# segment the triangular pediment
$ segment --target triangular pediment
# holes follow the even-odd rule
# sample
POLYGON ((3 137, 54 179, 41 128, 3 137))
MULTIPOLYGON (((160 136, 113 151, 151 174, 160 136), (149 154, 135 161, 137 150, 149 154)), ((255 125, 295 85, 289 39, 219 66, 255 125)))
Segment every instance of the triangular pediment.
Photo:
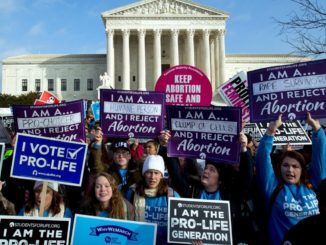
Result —
POLYGON ((223 17, 228 18, 229 14, 223 11, 213 8, 201 5, 192 1, 188 0, 146 0, 131 4, 126 6, 102 13, 102 17, 126 16, 141 16, 146 17, 143 15, 160 16, 190 16, 188 15, 215 16, 223 17))

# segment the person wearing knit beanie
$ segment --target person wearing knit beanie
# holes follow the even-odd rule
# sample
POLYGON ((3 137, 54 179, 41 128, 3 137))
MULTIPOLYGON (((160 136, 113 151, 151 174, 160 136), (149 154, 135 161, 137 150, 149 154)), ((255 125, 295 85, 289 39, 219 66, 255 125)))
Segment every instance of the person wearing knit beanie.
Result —
POLYGON ((142 171, 142 175, 144 176, 146 182, 149 189, 154 189, 158 187, 162 178, 163 178, 164 174, 164 161, 162 157, 158 155, 149 155, 145 159, 142 171))
POLYGON ((161 175, 164 176, 164 171, 165 165, 164 167, 164 162, 163 158, 159 155, 150 155, 148 156, 147 156, 144 162, 143 168, 142 170, 142 174, 143 176, 145 172, 149 170, 156 170, 163 174, 161 175))

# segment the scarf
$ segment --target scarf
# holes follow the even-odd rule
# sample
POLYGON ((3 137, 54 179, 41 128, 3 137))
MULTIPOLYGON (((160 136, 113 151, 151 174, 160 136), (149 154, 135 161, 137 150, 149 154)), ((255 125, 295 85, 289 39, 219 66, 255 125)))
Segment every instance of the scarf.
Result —
MULTIPOLYGON (((145 197, 137 195, 139 194, 135 192, 134 197, 135 216, 135 220, 138 221, 145 221, 145 197)), ((156 188, 154 189, 145 189, 145 196, 148 197, 155 197, 157 194, 158 189, 156 188)))
MULTIPOLYGON (((64 204, 60 204, 60 212, 55 215, 54 216, 51 210, 49 210, 48 215, 48 217, 56 217, 63 218, 64 216, 65 211, 65 207, 64 204)), ((33 209, 32 209, 28 212, 24 211, 24 216, 39 217, 39 208, 36 206, 34 206, 33 209)), ((46 211, 47 210, 44 210, 44 214, 46 211)))

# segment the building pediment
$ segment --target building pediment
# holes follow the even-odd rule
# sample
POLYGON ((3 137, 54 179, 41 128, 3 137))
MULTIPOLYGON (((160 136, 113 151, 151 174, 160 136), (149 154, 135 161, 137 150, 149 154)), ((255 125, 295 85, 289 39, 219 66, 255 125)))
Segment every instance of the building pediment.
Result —
POLYGON ((208 16, 217 16, 221 17, 228 18, 229 14, 223 11, 201 5, 189 0, 144 0, 127 6, 102 13, 102 18, 109 17, 117 17, 119 16, 132 17, 138 16, 147 17, 143 15, 157 16, 159 17, 170 16, 208 16))

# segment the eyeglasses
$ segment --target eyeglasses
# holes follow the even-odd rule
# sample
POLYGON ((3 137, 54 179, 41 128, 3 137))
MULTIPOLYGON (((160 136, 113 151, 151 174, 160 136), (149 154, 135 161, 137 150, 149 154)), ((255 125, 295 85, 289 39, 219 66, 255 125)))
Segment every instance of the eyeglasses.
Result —
POLYGON ((129 154, 129 152, 127 151, 117 151, 113 153, 118 156, 119 155, 124 156, 128 156, 129 154))

